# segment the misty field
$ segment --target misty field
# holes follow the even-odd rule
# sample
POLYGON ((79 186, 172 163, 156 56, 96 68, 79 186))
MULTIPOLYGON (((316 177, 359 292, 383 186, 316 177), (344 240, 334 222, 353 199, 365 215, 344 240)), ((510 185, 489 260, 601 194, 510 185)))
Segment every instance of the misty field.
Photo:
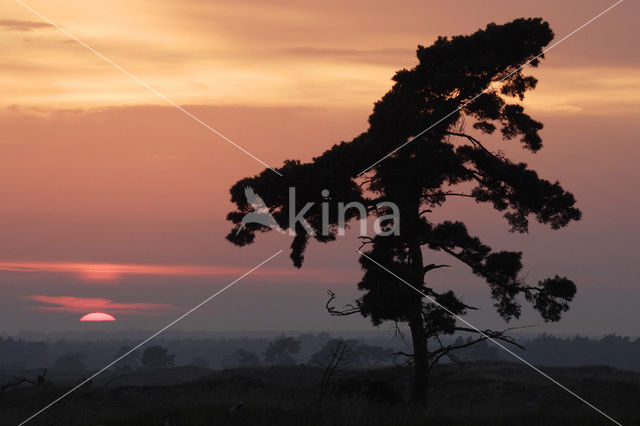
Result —
MULTIPOLYGON (((455 365, 440 365, 434 371, 429 389, 429 407, 425 412, 408 404, 411 370, 403 367, 347 371, 335 377, 325 386, 320 385, 324 372, 321 368, 305 366, 232 369, 215 371, 194 367, 181 367, 141 371, 130 374, 106 373, 29 422, 34 425, 351 425, 568 425, 598 425, 611 423, 586 405, 525 366, 499 362, 466 363, 462 368, 455 365)), ((623 424, 640 424, 640 374, 603 367, 551 368, 546 370, 555 378, 623 424)), ((61 395, 80 379, 79 373, 51 371, 51 384, 21 386, 16 389, 5 389, 0 396, 0 425, 17 424, 61 395)), ((3 378, 16 372, 2 371, 3 378)), ((37 372, 22 371, 25 376, 37 372)))

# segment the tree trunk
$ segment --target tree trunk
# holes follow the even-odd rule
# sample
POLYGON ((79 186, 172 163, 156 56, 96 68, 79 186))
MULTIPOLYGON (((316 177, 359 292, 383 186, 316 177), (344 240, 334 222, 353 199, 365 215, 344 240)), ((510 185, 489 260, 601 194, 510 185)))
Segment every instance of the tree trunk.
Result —
MULTIPOLYGON (((428 339, 423 316, 423 296, 415 292, 415 299, 413 299, 413 306, 409 307, 408 324, 410 328, 412 339, 414 362, 414 377, 411 396, 412 402, 417 406, 426 407, 428 399, 428 378, 429 374, 428 353, 428 339)), ((403 220, 404 235, 409 251, 409 259, 411 271, 410 283, 417 288, 421 288, 424 281, 424 262, 421 247, 417 238, 420 221, 420 196, 420 190, 416 189, 415 193, 401 209, 401 216, 403 220)))
POLYGON ((428 399, 428 375, 429 371, 428 364, 428 350, 427 337, 422 316, 418 313, 409 321, 409 325, 412 337, 414 361, 414 377, 411 396, 412 402, 417 405, 426 406, 428 399))
MULTIPOLYGON (((420 293, 415 293, 414 305, 409 317, 409 325, 412 337, 414 361, 414 378, 411 397, 414 404, 421 406, 426 406, 428 399, 428 377, 429 373, 428 356, 428 339, 423 316, 423 297, 420 293)), ((412 273, 411 284, 417 288, 421 288, 424 280, 424 265, 423 257, 420 245, 416 239, 412 238, 409 242, 409 248, 412 273)), ((411 236, 417 235, 415 232, 411 232, 411 236)), ((418 221, 420 216, 415 216, 418 221)))

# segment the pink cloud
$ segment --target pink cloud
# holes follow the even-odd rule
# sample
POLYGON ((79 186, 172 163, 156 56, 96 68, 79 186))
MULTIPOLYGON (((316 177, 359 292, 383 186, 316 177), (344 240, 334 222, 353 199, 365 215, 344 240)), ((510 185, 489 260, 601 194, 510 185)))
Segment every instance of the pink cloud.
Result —
POLYGON ((178 309, 175 305, 141 302, 131 303, 115 302, 109 299, 103 298, 92 298, 69 296, 28 295, 23 297, 26 299, 46 304, 49 306, 30 306, 30 308, 43 311, 78 313, 83 313, 97 311, 102 311, 114 313, 133 314, 153 314, 178 309))
MULTIPOLYGON (((185 276, 237 276, 247 272, 248 267, 230 266, 165 265, 97 263, 63 262, 0 261, 0 271, 11 272, 40 272, 69 273, 77 276, 81 279, 88 281, 114 281, 125 275, 185 276)), ((290 277, 297 280, 313 278, 314 281, 331 282, 343 282, 345 275, 332 270, 306 269, 301 271, 290 268, 271 268, 265 267, 254 271, 252 275, 263 277, 272 277, 281 278, 290 277)))
POLYGON ((52 28, 52 25, 42 22, 26 21, 22 20, 6 19, 0 19, 0 28, 16 31, 31 31, 35 29, 42 28, 52 28))

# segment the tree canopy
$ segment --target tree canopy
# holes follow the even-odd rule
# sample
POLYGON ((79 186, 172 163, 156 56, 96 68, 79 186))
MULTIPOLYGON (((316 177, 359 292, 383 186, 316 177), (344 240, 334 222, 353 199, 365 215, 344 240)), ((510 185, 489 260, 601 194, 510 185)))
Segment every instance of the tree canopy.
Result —
MULTIPOLYGON (((437 293, 425 283, 425 274, 439 265, 425 265, 423 248, 443 252, 469 266, 472 272, 486 281, 498 312, 507 321, 521 314, 521 298, 531 303, 546 321, 558 321, 575 295, 576 287, 571 280, 556 275, 531 285, 521 276, 523 253, 492 249, 470 233, 463 221, 432 222, 428 215, 454 197, 465 197, 477 203, 488 203, 503 216, 512 232, 527 233, 530 219, 557 230, 582 217, 573 195, 559 184, 542 178, 525 163, 513 161, 481 139, 498 132, 504 140, 517 142, 526 150, 536 153, 543 147, 540 131, 544 125, 527 114, 521 102, 528 91, 535 89, 538 79, 524 73, 525 64, 535 68, 544 57, 543 49, 554 37, 548 23, 539 18, 521 18, 502 25, 492 24, 467 36, 440 37, 429 47, 417 46, 417 66, 396 72, 391 89, 374 106, 367 131, 349 141, 338 143, 308 163, 288 159, 278 170, 282 177, 267 169, 258 175, 240 180, 231 189, 231 199, 237 208, 226 217, 236 225, 227 238, 239 246, 252 243, 257 233, 271 231, 267 225, 251 224, 238 228, 243 216, 252 210, 242 191, 249 186, 261 196, 279 226, 286 230, 292 206, 297 211, 307 203, 314 203, 304 216, 314 235, 298 224, 291 246, 291 259, 296 267, 302 267, 306 247, 311 239, 326 243, 336 238, 339 221, 337 204, 358 201, 367 206, 366 215, 381 217, 388 209, 376 207, 380 201, 393 201, 400 210, 400 232, 396 235, 377 235, 370 240, 369 250, 359 260, 365 274, 357 286, 365 292, 357 302, 358 311, 376 324, 389 320, 409 323, 414 343, 414 358, 429 357, 426 348, 416 347, 416 341, 459 330, 454 317, 405 286, 369 258, 405 280, 457 315, 463 315, 470 308, 451 291, 437 293), (295 201, 288 197, 288 187, 296 187, 295 201), (328 212, 323 212, 322 203, 329 206, 328 212)), ((346 219, 362 219, 361 212, 351 208, 346 219)))
POLYGON ((282 366, 285 365, 294 365, 296 362, 294 355, 300 352, 300 341, 295 339, 292 337, 281 337, 269 343, 268 347, 264 353, 264 361, 269 364, 282 366))
POLYGON ((174 365, 174 360, 175 356, 168 353, 168 349, 159 345, 148 347, 143 351, 141 361, 144 366, 152 368, 161 368, 174 365))

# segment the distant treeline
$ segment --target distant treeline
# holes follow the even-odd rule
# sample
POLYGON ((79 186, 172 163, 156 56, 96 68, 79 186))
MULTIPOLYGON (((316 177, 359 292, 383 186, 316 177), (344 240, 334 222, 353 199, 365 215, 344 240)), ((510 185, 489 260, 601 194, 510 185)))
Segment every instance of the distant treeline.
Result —
MULTIPOLYGON (((302 364, 321 365, 341 343, 349 348, 348 365, 353 368, 369 368, 403 363, 407 359, 396 352, 407 352, 408 347, 401 338, 372 338, 350 339, 334 338, 327 333, 308 333, 295 336, 259 337, 155 339, 146 346, 162 346, 170 356, 172 365, 194 365, 216 369, 232 368, 245 366, 302 364)), ((37 342, 10 337, 0 337, 0 369, 9 370, 44 368, 92 369, 101 368, 134 347, 139 342, 131 339, 90 341, 64 340, 37 342)), ((533 364, 549 366, 569 366, 606 365, 618 368, 640 371, 640 340, 611 334, 599 339, 576 336, 565 338, 548 335, 540 335, 536 337, 517 339, 526 351, 510 345, 512 350, 533 364)), ((455 359, 462 361, 500 360, 513 361, 511 356, 491 342, 485 341, 456 352, 455 359)), ((118 363, 117 367, 123 369, 142 368, 148 362, 143 357, 145 346, 118 363)), ((464 343, 465 338, 449 339, 445 344, 464 343)))
MULTIPOLYGON (((525 350, 510 346, 511 350, 530 362, 537 365, 567 367, 597 365, 603 365, 623 369, 640 371, 640 338, 633 339, 613 334, 607 335, 599 339, 578 336, 566 338, 543 334, 536 337, 527 339, 518 339, 518 343, 525 347, 525 350)), ((466 349, 468 359, 479 360, 495 360, 512 361, 513 357, 493 343, 484 341, 480 346, 476 345, 466 349)))
MULTIPOLYGON (((139 340, 128 339, 90 340, 72 340, 62 339, 51 341, 37 342, 11 337, 0 337, 0 369, 55 368, 58 361, 74 359, 76 365, 89 369, 101 368, 138 344, 139 340)), ((283 335, 275 337, 184 338, 155 339, 146 346, 161 346, 167 348, 169 353, 174 356, 174 365, 196 365, 213 369, 234 368, 250 363, 262 365, 278 364, 289 357, 282 356, 273 348, 268 352, 273 342, 285 339, 283 335), (274 359, 269 361, 269 352, 274 359)), ((327 333, 306 333, 295 336, 297 348, 292 351, 288 347, 283 349, 294 363, 307 363, 314 362, 313 358, 334 338, 327 333)), ((391 341, 387 338, 367 338, 356 341, 349 339, 351 346, 356 346, 376 348, 387 355, 383 363, 388 365, 393 362, 388 355, 401 342, 391 341)), ((134 366, 140 362, 145 346, 117 364, 134 366)), ((367 367, 367 365, 352 365, 356 367, 367 367)))

